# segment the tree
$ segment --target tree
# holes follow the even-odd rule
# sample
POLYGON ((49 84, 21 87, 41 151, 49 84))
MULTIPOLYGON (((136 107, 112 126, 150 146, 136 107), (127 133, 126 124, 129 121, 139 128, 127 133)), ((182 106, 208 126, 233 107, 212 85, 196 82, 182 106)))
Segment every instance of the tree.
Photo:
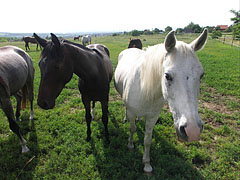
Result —
POLYGON ((235 17, 231 18, 231 21, 233 21, 233 24, 237 24, 240 23, 240 11, 237 11, 232 9, 232 10, 229 11, 234 14, 235 17))
POLYGON ((177 34, 179 34, 183 33, 183 28, 177 28, 176 31, 177 34))
POLYGON ((168 26, 165 28, 165 33, 167 33, 171 31, 172 31, 172 27, 168 26))
POLYGON ((207 26, 204 28, 207 28, 209 33, 212 33, 214 31, 215 27, 216 26, 207 26))
POLYGON ((185 27, 184 26, 184 31, 187 32, 198 33, 202 32, 202 28, 198 25, 200 24, 195 24, 192 22, 190 23, 185 27))
POLYGON ((234 17, 230 19, 232 20, 230 21, 233 21, 232 30, 233 35, 238 38, 240 38, 240 11, 230 10, 230 12, 234 14, 234 17))
POLYGON ((214 30, 211 35, 211 36, 213 39, 217 39, 222 36, 222 33, 220 31, 216 30, 214 30))
POLYGON ((156 27, 153 31, 153 33, 158 34, 160 33, 160 30, 157 28, 156 27))

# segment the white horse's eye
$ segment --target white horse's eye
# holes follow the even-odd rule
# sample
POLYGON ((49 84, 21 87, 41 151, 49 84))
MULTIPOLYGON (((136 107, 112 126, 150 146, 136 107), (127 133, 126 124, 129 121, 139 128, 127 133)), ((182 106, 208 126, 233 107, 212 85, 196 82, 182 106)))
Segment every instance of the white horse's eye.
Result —
POLYGON ((172 81, 173 79, 171 75, 167 73, 165 73, 165 76, 168 81, 172 81))

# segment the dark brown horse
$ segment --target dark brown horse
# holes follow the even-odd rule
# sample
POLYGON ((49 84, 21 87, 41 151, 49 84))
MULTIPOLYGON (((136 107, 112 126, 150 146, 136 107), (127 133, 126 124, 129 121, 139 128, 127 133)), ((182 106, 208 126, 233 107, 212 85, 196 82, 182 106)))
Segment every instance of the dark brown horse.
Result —
POLYGON ((19 127, 16 122, 17 119, 19 122, 20 113, 20 108, 21 102, 25 105, 27 96, 30 100, 31 110, 30 119, 33 120, 33 91, 34 69, 33 64, 31 59, 29 55, 21 49, 14 46, 6 46, 0 48, 0 106, 3 110, 8 119, 10 128, 15 134, 19 137, 22 148, 22 152, 26 152, 30 150, 27 148, 25 139, 22 136, 20 132, 19 127), (16 113, 16 121, 15 119, 13 110, 10 98, 12 95, 16 97, 17 102, 16 113))
POLYGON ((142 43, 140 39, 130 39, 129 45, 128 48, 137 48, 142 49, 142 43))
POLYGON ((29 43, 37 44, 36 50, 38 50, 38 45, 39 47, 40 46, 40 49, 42 49, 41 46, 41 45, 40 45, 39 44, 35 38, 33 37, 26 36, 25 38, 24 36, 22 40, 26 43, 25 44, 26 51, 29 50, 30 50, 29 43))
POLYGON ((44 48, 41 55, 41 59, 39 63, 41 74, 41 78, 38 97, 38 105, 44 109, 49 109, 54 108, 56 99, 59 95, 67 82, 68 84, 74 72, 79 78, 79 88, 85 109, 85 116, 87 123, 87 141, 91 140, 91 131, 90 124, 92 119, 90 107, 90 102, 100 101, 102 108, 102 119, 104 126, 106 139, 109 143, 108 122, 108 112, 109 90, 113 72, 112 64, 109 57, 109 50, 103 45, 90 45, 88 48, 81 45, 67 41, 60 42, 54 34, 51 34, 52 41, 47 42, 47 41, 34 34, 34 36, 37 40, 44 48))
POLYGON ((75 40, 80 40, 80 34, 79 36, 75 36, 74 39, 75 40))

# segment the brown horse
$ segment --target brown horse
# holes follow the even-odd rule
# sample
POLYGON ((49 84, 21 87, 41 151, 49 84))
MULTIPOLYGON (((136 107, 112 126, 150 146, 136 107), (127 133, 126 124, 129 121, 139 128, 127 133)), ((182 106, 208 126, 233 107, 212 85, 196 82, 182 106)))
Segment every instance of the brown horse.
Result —
POLYGON ((142 49, 142 43, 140 39, 130 39, 129 45, 128 48, 137 48, 142 49))
POLYGON ((29 50, 30 50, 29 43, 37 44, 36 50, 38 50, 38 45, 41 47, 39 48, 42 49, 41 46, 42 45, 40 45, 39 44, 35 38, 33 37, 26 36, 25 38, 24 36, 22 40, 26 43, 25 44, 26 51, 29 50))
POLYGON ((91 101, 100 101, 102 108, 102 119, 105 130, 105 135, 107 142, 109 142, 108 123, 108 107, 110 83, 113 73, 113 68, 110 59, 108 49, 103 45, 96 44, 85 47, 79 44, 66 41, 60 42, 54 34, 51 34, 52 41, 47 42, 47 41, 34 34, 34 36, 37 40, 44 48, 41 55, 41 60, 39 61, 39 65, 41 73, 41 78, 38 97, 38 105, 44 109, 50 109, 54 107, 56 98, 58 97, 64 87, 71 79, 74 72, 79 78, 79 83, 78 85, 79 89, 85 109, 85 116, 87 123, 87 141, 91 140, 91 130, 90 125, 92 118, 90 105, 91 101))
POLYGON ((75 36, 74 39, 75 40, 80 40, 80 34, 79 36, 75 36))
POLYGON ((28 97, 30 101, 31 110, 30 119, 33 120, 33 89, 34 73, 34 69, 32 61, 29 55, 21 49, 14 46, 6 46, 0 48, 0 106, 3 110, 8 119, 10 128, 15 134, 19 137, 22 148, 22 153, 29 151, 28 147, 26 145, 26 141, 22 136, 20 132, 19 127, 16 122, 17 119, 19 122, 20 113, 20 109, 21 101, 25 105, 26 101, 26 97, 28 97), (15 119, 13 110, 10 98, 12 95, 16 97, 17 102, 16 113, 16 121, 15 119))

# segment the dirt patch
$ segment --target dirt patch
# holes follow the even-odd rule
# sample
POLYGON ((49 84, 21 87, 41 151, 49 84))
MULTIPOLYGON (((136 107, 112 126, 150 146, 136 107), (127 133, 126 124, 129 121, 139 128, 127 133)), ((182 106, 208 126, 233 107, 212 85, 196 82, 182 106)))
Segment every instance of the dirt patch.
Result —
MULTIPOLYGON (((237 110, 233 110, 229 109, 226 105, 228 100, 236 102, 238 102, 238 101, 235 97, 228 95, 230 96, 223 95, 217 92, 217 90, 211 87, 207 87, 206 90, 206 92, 210 94, 210 97, 208 98, 212 99, 210 101, 206 101, 202 100, 203 95, 200 94, 199 107, 204 108, 204 107, 213 111, 220 113, 229 114, 229 115, 234 113, 238 111, 237 110)), ((205 85, 204 85, 205 87, 207 86, 205 85)))

